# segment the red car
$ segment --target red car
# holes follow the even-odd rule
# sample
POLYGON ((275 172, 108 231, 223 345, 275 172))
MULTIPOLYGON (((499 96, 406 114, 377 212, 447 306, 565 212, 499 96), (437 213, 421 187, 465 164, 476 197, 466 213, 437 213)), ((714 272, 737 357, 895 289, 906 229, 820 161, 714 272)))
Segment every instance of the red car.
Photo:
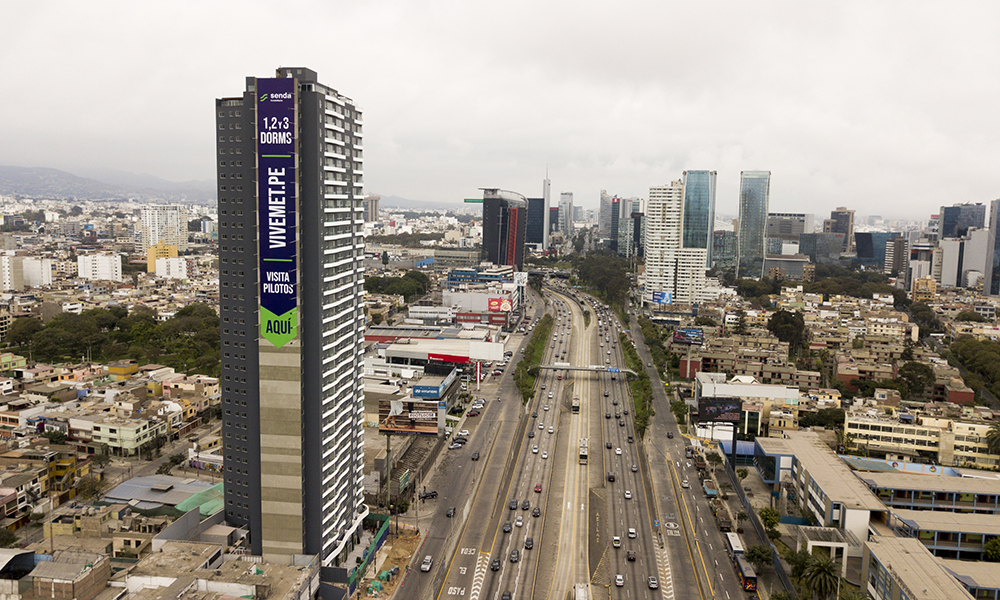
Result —
POLYGON ((537 483, 534 489, 534 490, 536 493, 540 493, 542 490, 542 485, 539 483, 538 485, 537 483))
POLYGON ((480 415, 480 412, 477 410, 471 410, 466 413, 466 416, 471 417, 475 417, 480 415))

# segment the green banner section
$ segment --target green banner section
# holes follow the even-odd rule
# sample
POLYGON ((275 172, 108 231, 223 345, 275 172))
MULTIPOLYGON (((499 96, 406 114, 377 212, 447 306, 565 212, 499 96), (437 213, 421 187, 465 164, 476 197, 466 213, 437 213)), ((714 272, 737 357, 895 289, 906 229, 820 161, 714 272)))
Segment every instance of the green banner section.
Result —
POLYGON ((297 308, 291 310, 281 315, 276 315, 262 306, 260 308, 260 328, 261 336, 276 347, 280 348, 296 337, 297 333, 297 308))
POLYGON ((474 198, 470 199, 464 199, 465 204, 466 203, 483 203, 483 199, 481 198, 474 198))

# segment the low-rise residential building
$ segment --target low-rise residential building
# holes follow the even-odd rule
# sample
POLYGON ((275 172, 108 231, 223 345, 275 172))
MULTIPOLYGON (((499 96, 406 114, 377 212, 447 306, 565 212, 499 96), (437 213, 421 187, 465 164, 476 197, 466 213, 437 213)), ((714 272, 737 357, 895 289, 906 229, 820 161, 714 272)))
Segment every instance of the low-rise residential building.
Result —
POLYGON ((862 560, 861 582, 868 597, 874 600, 973 600, 974 596, 969 593, 918 540, 910 538, 895 538, 888 536, 873 536, 865 542, 862 560))

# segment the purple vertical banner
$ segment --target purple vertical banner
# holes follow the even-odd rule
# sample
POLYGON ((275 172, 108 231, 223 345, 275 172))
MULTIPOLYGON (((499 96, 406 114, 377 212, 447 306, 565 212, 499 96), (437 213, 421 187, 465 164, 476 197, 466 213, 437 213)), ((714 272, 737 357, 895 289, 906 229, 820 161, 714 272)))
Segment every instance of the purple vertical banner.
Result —
POLYGON ((281 347, 297 336, 296 181, 295 165, 296 133, 296 80, 289 78, 256 79, 257 108, 256 115, 257 132, 258 221, 260 292, 260 335, 276 347, 281 347))

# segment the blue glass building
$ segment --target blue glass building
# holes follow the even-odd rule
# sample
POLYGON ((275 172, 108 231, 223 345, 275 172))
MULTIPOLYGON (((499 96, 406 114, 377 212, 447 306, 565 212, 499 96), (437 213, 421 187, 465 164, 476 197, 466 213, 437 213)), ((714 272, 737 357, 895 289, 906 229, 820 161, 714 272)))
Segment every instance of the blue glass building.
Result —
POLYGON ((684 191, 682 233, 682 248, 703 248, 708 250, 706 267, 711 267, 713 260, 713 251, 712 236, 714 229, 714 214, 716 183, 716 171, 698 170, 684 171, 684 191))
POLYGON ((742 171, 739 202, 739 223, 737 269, 737 277, 758 279, 762 278, 765 246, 764 242, 768 210, 770 171, 742 171))
POLYGON ((998 220, 998 212, 1000 212, 1000 200, 995 200, 991 202, 990 212, 989 233, 985 278, 983 294, 991 296, 1000 296, 1000 238, 1000 220, 998 220))

